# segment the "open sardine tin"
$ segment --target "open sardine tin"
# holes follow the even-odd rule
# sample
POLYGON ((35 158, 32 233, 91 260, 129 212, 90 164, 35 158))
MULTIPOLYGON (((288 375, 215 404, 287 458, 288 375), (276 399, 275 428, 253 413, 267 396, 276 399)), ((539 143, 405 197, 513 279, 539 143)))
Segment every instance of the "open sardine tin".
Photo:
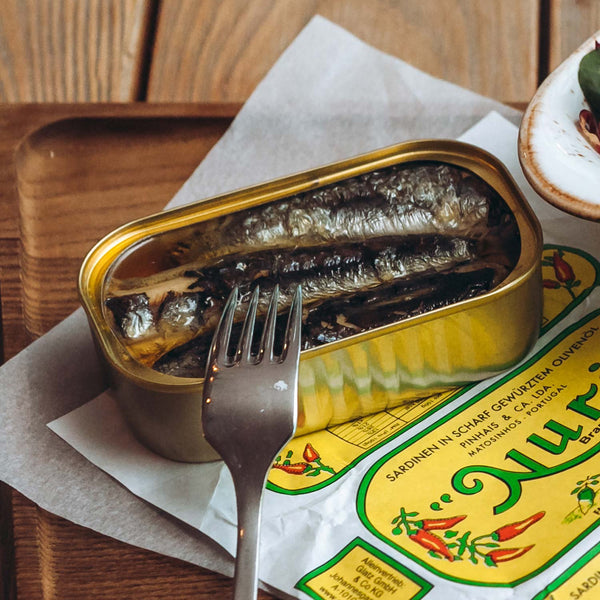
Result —
POLYGON ((304 300, 303 341, 299 377, 299 435, 407 403, 444 389, 491 376, 514 365, 530 350, 538 336, 542 311, 541 257, 542 237, 540 225, 504 166, 496 158, 478 148, 455 141, 419 139, 345 161, 170 210, 124 225, 100 241, 87 256, 80 271, 79 292, 96 342, 118 402, 133 432, 149 449, 174 460, 197 462, 217 459, 201 432, 202 360, 229 288, 238 283, 243 296, 257 281, 267 293, 277 279, 284 301, 298 282, 302 283, 304 300))

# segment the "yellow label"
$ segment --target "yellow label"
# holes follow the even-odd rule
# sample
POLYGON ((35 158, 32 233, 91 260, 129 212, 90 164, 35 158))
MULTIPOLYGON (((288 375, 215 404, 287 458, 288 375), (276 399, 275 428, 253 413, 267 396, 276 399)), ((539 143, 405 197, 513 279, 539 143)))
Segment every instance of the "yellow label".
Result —
POLYGON ((600 548, 595 547, 583 556, 570 568, 557 579, 534 597, 533 600, 591 600, 600 597, 600 548))
POLYGON ((563 332, 514 373, 480 393, 438 423, 385 456, 372 467, 359 489, 358 508, 363 523, 379 538, 441 576, 466 583, 495 586, 514 586, 544 569, 600 523, 600 507, 596 498, 600 481, 600 311, 596 311, 563 332))
POLYGON ((419 600, 433 587, 420 577, 361 539, 357 538, 324 565, 303 577, 296 587, 313 598, 327 600, 419 600))

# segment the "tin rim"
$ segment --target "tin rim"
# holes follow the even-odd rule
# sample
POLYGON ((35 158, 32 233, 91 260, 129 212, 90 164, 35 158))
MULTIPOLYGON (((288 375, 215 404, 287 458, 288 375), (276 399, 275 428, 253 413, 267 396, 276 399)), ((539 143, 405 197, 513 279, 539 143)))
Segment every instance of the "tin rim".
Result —
POLYGON ((205 378, 183 378, 163 374, 143 365, 133 358, 104 317, 103 304, 103 290, 108 273, 115 260, 135 244, 160 233, 188 226, 232 212, 231 207, 235 203, 235 212, 323 186, 367 172, 397 164, 425 161, 441 162, 465 168, 481 178, 501 196, 515 216, 521 239, 521 251, 516 265, 500 285, 484 294, 357 334, 347 338, 302 351, 301 360, 336 350, 389 333, 393 333, 429 321, 464 310, 468 307, 490 303, 519 287, 534 273, 542 248, 541 226, 507 169, 495 156, 476 146, 453 140, 423 139, 399 144, 343 161, 213 197, 181 207, 171 209, 127 223, 106 236, 89 251, 81 266, 78 282, 79 295, 95 338, 105 358, 111 367, 140 386, 155 391, 178 393, 197 390, 205 378))

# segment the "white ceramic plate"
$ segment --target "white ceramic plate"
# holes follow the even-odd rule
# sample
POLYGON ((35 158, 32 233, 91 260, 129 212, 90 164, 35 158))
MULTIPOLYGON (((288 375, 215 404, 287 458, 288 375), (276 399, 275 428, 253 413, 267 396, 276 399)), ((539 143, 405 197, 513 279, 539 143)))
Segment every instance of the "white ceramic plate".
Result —
POLYGON ((591 220, 600 220, 600 153, 594 150, 578 129, 579 112, 588 107, 578 83, 577 74, 581 58, 594 48, 595 39, 600 40, 600 30, 551 73, 539 88, 527 108, 522 121, 519 134, 519 157, 525 175, 532 186, 544 199, 566 212, 591 220))

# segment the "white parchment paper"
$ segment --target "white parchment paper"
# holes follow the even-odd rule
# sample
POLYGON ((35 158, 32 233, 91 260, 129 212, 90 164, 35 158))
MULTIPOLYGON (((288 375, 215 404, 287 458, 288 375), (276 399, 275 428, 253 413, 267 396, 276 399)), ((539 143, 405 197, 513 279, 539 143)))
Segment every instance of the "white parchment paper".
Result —
MULTIPOLYGON (((220 466, 178 465, 158 458, 134 443, 107 393, 83 313, 78 311, 0 369, 0 477, 44 508, 69 520, 127 542, 230 574, 232 561, 223 548, 234 549, 234 516, 230 478, 220 466), (65 415, 51 426, 82 452, 78 453, 45 425, 65 415), (144 498, 166 511, 156 511, 144 498)), ((377 51, 321 17, 314 18, 287 49, 245 105, 231 127, 171 202, 174 206, 355 155, 408 139, 428 137, 457 137, 493 110, 518 124, 519 113, 496 102, 427 75, 399 60, 377 51)), ((335 512, 336 501, 315 494, 307 507, 306 500, 292 499, 284 510, 305 510, 315 520, 330 512, 338 515, 316 540, 314 531, 281 519, 269 520, 262 552, 270 553, 272 570, 262 578, 290 594, 289 579, 273 576, 278 571, 289 573, 277 560, 288 565, 307 560, 302 548, 309 544, 330 551, 327 541, 345 535, 340 511, 335 512), (273 554, 274 540, 291 537, 298 543, 285 554, 273 554)), ((516 159, 516 128, 496 115, 469 134, 510 164, 515 175, 522 180, 516 159)), ((553 241, 566 243, 572 234, 584 235, 589 225, 580 221, 565 230, 565 216, 527 192, 553 241)), ((339 483, 340 493, 364 472, 365 464, 339 483)), ((265 517, 281 514, 281 508, 266 497, 265 517)))
MULTIPOLYGON (((50 424, 51 428, 91 461, 114 477, 134 493, 166 512, 199 529, 234 554, 236 539, 235 495, 229 472, 222 464, 184 465, 160 458, 140 445, 130 433, 110 393, 105 392, 94 400, 50 424)), ((378 458, 406 439, 402 435, 360 462, 335 484, 306 496, 289 496, 268 491, 264 498, 261 546, 261 579, 282 593, 304 598, 305 594, 293 587, 308 570, 326 562, 355 537, 366 538, 376 546, 379 542, 371 538, 352 510, 360 481, 378 458)), ((600 257, 600 241, 595 234, 596 225, 568 216, 541 200, 528 185, 521 172, 517 155, 517 127, 494 111, 459 138, 485 148, 500 158, 510 170, 541 220, 547 242, 575 246, 600 257)), ((463 597, 472 599, 531 598, 540 585, 539 579, 520 587, 519 591, 472 589, 463 597)), ((570 324, 586 310, 600 306, 600 293, 595 292, 564 324, 570 324)), ((428 594, 433 599, 446 598, 448 582, 443 582, 428 594)), ((545 571, 542 579, 544 585, 561 572, 559 567, 545 571)), ((545 334, 531 352, 533 354, 547 343, 549 334, 545 334)), ((586 549, 600 540, 590 537, 582 546, 586 549)), ((472 391, 489 384, 494 380, 488 380, 472 391)), ((383 545, 381 549, 389 554, 391 550, 383 545)), ((425 573, 427 580, 436 579, 425 573)), ((431 418, 440 419, 440 413, 431 418)))

